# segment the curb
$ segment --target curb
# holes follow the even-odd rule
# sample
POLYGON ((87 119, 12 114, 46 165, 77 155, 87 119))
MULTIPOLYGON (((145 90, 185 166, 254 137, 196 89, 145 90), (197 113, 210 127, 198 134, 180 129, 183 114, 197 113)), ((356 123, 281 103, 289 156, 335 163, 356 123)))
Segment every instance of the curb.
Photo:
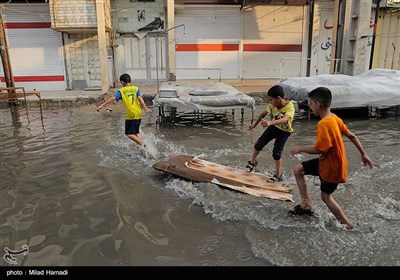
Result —
MULTIPOLYGON (((102 94, 96 97, 68 97, 63 99, 61 98, 47 98, 42 97, 42 107, 45 108, 58 107, 62 108, 67 107, 74 107, 88 105, 97 105, 101 103, 105 96, 105 94, 102 94)), ((251 92, 246 94, 255 99, 256 104, 259 104, 268 102, 268 98, 265 92, 251 92)), ((152 106, 156 94, 150 93, 143 93, 143 98, 146 104, 152 106)), ((27 99, 28 107, 40 107, 39 100, 37 99, 27 99)), ((0 102, 0 108, 4 108, 9 107, 9 102, 0 102)), ((17 102, 18 105, 25 107, 26 105, 24 100, 19 99, 17 102)))

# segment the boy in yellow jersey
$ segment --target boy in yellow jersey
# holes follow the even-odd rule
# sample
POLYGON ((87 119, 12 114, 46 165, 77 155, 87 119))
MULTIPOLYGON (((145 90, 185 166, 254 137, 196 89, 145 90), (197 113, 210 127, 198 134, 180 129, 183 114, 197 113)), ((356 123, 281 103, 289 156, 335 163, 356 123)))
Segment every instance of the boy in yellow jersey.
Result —
POLYGON ((319 176, 320 182, 321 197, 323 201, 334 215, 341 223, 346 225, 347 229, 352 229, 353 226, 348 219, 339 205, 334 199, 332 194, 336 189, 339 183, 345 183, 347 180, 347 161, 345 147, 343 141, 342 135, 344 135, 354 144, 361 154, 361 159, 363 163, 373 169, 374 164, 363 149, 362 145, 356 135, 351 132, 341 119, 330 111, 330 106, 332 98, 330 90, 324 87, 320 87, 313 90, 309 93, 309 99, 311 108, 313 113, 321 118, 317 125, 316 143, 312 146, 293 147, 290 154, 294 155, 302 152, 310 154, 319 154, 319 158, 312 159, 301 163, 294 167, 294 173, 301 197, 302 202, 288 211, 294 215, 309 215, 313 214, 313 206, 310 199, 305 181, 304 175, 308 175, 319 176))
POLYGON ((139 130, 141 122, 142 116, 142 107, 146 113, 151 113, 151 111, 146 105, 141 95, 139 88, 136 86, 131 85, 131 78, 129 74, 122 74, 120 77, 120 81, 122 86, 114 95, 97 107, 97 112, 105 105, 115 100, 117 101, 122 100, 124 103, 126 108, 125 127, 125 134, 140 146, 142 145, 142 140, 140 136, 139 130))
POLYGON ((281 157, 284 146, 288 138, 293 131, 292 127, 292 123, 295 111, 294 106, 290 99, 284 98, 284 91, 282 87, 278 85, 275 85, 268 90, 267 94, 270 102, 267 106, 265 111, 260 114, 254 123, 249 126, 248 130, 253 130, 261 121, 261 125, 266 128, 266 129, 254 145, 252 156, 246 167, 247 172, 252 172, 257 165, 256 158, 261 151, 271 140, 275 139, 272 155, 275 162, 275 174, 269 181, 273 182, 278 181, 282 181, 282 159, 281 157), (263 119, 268 115, 270 119, 263 119))

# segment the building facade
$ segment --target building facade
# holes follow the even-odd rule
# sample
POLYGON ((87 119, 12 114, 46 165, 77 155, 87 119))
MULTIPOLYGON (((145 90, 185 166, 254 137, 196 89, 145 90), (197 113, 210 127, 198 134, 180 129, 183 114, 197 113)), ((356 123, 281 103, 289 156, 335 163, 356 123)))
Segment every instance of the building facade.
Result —
MULTIPOLYGON (((400 0, 362 0, 358 1, 340 0, 269 0, 59 0, 13 1, 0 5, 15 82, 17 86, 24 86, 30 90, 86 89, 101 88, 105 91, 118 83, 118 76, 128 72, 134 79, 153 83, 160 80, 191 79, 230 80, 276 78, 337 73, 352 75, 360 74, 371 68, 384 68, 399 69, 400 30, 399 26, 400 0)), ((3 69, 0 69, 1 82, 4 82, 3 69)))

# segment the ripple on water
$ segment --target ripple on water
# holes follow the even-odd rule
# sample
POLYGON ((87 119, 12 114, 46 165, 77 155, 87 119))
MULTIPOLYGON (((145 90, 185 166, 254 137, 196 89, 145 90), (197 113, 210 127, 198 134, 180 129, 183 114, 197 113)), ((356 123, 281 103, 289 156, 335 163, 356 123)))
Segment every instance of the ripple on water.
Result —
POLYGON ((199 250, 202 255, 204 255, 212 253, 216 251, 217 250, 220 243, 221 242, 220 237, 214 236, 207 236, 201 240, 201 244, 198 247, 199 250))
POLYGON ((400 202, 388 197, 383 197, 382 199, 382 203, 377 204, 376 207, 376 215, 385 219, 390 220, 400 220, 400 202))
POLYGON ((252 253, 248 251, 239 251, 241 252, 237 252, 236 258, 241 261, 246 262, 250 261, 253 257, 252 253))

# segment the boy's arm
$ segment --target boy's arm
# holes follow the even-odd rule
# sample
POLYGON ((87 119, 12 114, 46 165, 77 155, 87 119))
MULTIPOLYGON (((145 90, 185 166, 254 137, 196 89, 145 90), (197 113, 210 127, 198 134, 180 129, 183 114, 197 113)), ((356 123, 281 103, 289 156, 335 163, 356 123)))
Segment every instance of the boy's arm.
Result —
POLYGON ((291 149, 291 155, 294 155, 300 153, 315 154, 321 154, 325 153, 317 149, 313 146, 296 146, 291 149))
POLYGON ((105 101, 100 105, 97 107, 97 111, 98 111, 105 105, 115 100, 115 97, 113 96, 111 97, 105 101))
POLYGON ((140 96, 138 96, 138 99, 141 106, 145 111, 146 113, 150 113, 152 112, 151 109, 148 108, 145 103, 142 97, 140 96))
POLYGON ((267 115, 267 111, 265 111, 261 113, 257 118, 255 122, 248 127, 248 130, 250 130, 254 129, 263 118, 267 115))
POLYGON ((273 125, 285 124, 286 123, 290 120, 291 117, 289 115, 285 114, 281 119, 273 120, 261 120, 261 125, 262 123, 263 127, 267 127, 273 125))
POLYGON ((364 165, 368 165, 371 168, 375 167, 373 162, 366 153, 361 143, 356 135, 349 130, 347 134, 345 134, 348 139, 354 144, 359 151, 360 152, 362 161, 364 165))

